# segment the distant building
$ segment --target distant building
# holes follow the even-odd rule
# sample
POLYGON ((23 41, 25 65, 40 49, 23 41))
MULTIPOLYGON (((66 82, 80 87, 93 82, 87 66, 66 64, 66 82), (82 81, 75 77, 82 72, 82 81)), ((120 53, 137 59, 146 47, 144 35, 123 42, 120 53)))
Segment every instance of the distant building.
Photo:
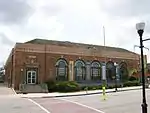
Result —
POLYGON ((146 75, 150 78, 150 63, 147 63, 146 71, 146 75))
POLYGON ((16 43, 15 47, 12 50, 5 65, 5 82, 7 82, 10 87, 14 87, 18 91, 20 84, 34 85, 43 83, 49 80, 54 80, 61 81, 65 80, 74 81, 80 82, 80 83, 89 81, 94 82, 101 82, 102 76, 102 66, 106 61, 107 77, 107 82, 113 82, 116 74, 114 62, 119 65, 119 80, 123 80, 133 73, 130 72, 135 69, 139 69, 140 57, 139 55, 133 52, 129 51, 125 49, 112 47, 107 47, 95 45, 76 43, 64 41, 56 41, 39 39, 35 39, 24 43, 16 43))
POLYGON ((0 67, 0 82, 4 82, 4 79, 5 71, 3 67, 0 67))

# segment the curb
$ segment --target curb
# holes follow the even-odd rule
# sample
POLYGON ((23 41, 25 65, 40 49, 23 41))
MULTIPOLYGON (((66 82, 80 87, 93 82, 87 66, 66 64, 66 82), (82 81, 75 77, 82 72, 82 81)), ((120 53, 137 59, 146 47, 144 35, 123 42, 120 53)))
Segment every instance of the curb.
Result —
MULTIPOLYGON (((39 98, 49 98, 61 97, 65 97, 78 96, 91 95, 98 94, 102 94, 102 92, 94 92, 96 93, 92 93, 78 94, 66 95, 52 96, 43 96, 39 98)), ((128 89, 118 90, 117 92, 127 91, 134 90, 138 90, 143 88, 137 88, 135 89, 128 89)), ((106 93, 115 93, 116 91, 106 91, 106 93)), ((34 98, 36 98, 35 96, 34 98)), ((38 98, 40 97, 36 97, 38 98)))
MULTIPOLYGON (((93 95, 98 94, 102 94, 102 91, 99 92, 89 93, 78 94, 74 94, 66 95, 68 94, 64 95, 50 96, 46 96, 32 97, 28 97, 30 96, 24 97, 20 97, 23 98, 51 98, 64 97, 71 97, 80 96, 93 95)), ((128 91, 133 90, 138 90, 143 88, 135 88, 133 89, 121 89, 117 91, 118 92, 128 91)), ((117 92, 114 90, 112 91, 106 91, 106 95, 108 93, 115 93, 117 92)))

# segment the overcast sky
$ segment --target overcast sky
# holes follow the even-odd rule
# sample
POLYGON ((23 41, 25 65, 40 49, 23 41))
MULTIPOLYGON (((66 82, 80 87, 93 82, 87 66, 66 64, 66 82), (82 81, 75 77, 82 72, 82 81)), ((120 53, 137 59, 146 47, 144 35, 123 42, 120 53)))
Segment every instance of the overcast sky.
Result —
MULTIPOLYGON (((150 2, 149 0, 0 0, 0 47, 1 51, 0 58, 0 65, 4 64, 9 54, 11 49, 16 42, 23 42, 37 38, 41 38, 46 39, 67 41, 78 42, 93 44, 102 45, 104 44, 103 35, 103 26, 105 26, 106 44, 107 46, 111 46, 124 48, 129 50, 134 51, 134 45, 139 45, 139 38, 136 32, 135 25, 137 22, 144 21, 146 25, 144 36, 143 38, 147 38, 150 37, 150 10, 149 6, 150 2)), ((150 62, 150 55, 148 51, 144 49, 144 53, 148 55, 148 58, 150 62)), ((150 49, 150 42, 145 42, 144 45, 150 49)), ((140 49, 136 47, 135 52, 140 53, 140 49)))

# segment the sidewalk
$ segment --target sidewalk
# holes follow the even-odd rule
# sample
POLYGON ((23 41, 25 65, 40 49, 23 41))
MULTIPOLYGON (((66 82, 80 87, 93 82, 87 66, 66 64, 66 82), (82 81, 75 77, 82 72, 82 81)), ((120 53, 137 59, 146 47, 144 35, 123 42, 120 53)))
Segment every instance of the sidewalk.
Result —
POLYGON ((13 95, 15 94, 15 93, 12 88, 8 88, 4 83, 0 83, 0 96, 6 95, 4 96, 13 95))
MULTIPOLYGON (((96 94, 101 94, 102 92, 102 90, 93 90, 95 91, 92 90, 90 91, 82 91, 78 92, 66 93, 57 93, 59 92, 51 93, 36 93, 22 94, 17 94, 17 96, 19 96, 23 98, 49 98, 60 97, 75 96, 89 95, 96 94)), ((117 88, 118 90, 118 92, 123 91, 133 90, 137 90, 143 88, 141 86, 137 86, 135 87, 129 87, 121 88, 117 88)), ((107 88, 106 93, 110 93, 115 92, 115 89, 108 89, 107 88)))

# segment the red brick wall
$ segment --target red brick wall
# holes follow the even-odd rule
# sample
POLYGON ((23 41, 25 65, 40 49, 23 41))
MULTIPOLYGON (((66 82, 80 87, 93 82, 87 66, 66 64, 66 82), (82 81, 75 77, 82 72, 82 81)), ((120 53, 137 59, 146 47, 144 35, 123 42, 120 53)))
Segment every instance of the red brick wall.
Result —
MULTIPOLYGON (((36 45, 31 44, 27 45, 20 45, 16 46, 16 48, 14 53, 14 57, 13 74, 13 84, 15 85, 15 89, 18 89, 21 82, 21 69, 25 70, 24 71, 24 74, 27 74, 25 73, 26 69, 26 63, 30 63, 31 67, 32 65, 30 61, 29 56, 36 56, 35 61, 35 62, 37 65, 39 70, 38 77, 38 83, 41 83, 46 81, 50 79, 55 79, 56 71, 55 65, 58 59, 62 57, 66 59, 68 62, 69 64, 69 61, 75 61, 79 59, 81 59, 87 61, 87 60, 90 61, 97 60, 101 62, 104 62, 105 60, 105 58, 100 55, 98 56, 91 55, 91 56, 78 55, 72 55, 60 53, 58 54, 50 53, 52 48, 51 49, 49 45, 47 49, 45 47, 44 45, 36 45), (45 55, 45 49, 47 52, 45 55), (23 49, 25 48, 29 50, 27 50, 23 49), (36 49, 36 53, 35 51, 36 49), (46 57, 46 61, 45 59, 46 57)), ((127 63, 129 69, 130 68, 138 68, 139 60, 129 59, 121 58, 123 59, 113 58, 106 58, 106 61, 111 61, 119 63, 123 61, 127 63)), ((6 74, 9 75, 9 71, 12 69, 11 62, 6 66, 6 74)), ((72 48, 72 52, 74 51, 72 48)), ((6 77, 8 77, 7 75, 6 77)), ((67 53, 67 50, 66 51, 67 53)))
MULTIPOLYGON (((15 86, 17 86, 14 88, 18 89, 18 87, 21 81, 20 71, 22 67, 25 71, 24 63, 26 62, 26 57, 30 55, 38 56, 37 57, 37 61, 39 64, 39 70, 38 79, 39 81, 37 82, 41 83, 50 79, 55 79, 56 71, 55 65, 58 59, 62 57, 62 55, 64 59, 65 58, 68 62, 69 64, 69 61, 75 61, 79 59, 80 57, 81 59, 86 61, 87 60, 91 61, 95 60, 99 60, 100 62, 105 61, 105 58, 96 57, 80 56, 65 55, 61 54, 63 55, 57 54, 53 54, 47 53, 46 56, 46 73, 45 70, 45 54, 43 53, 32 53, 16 52, 16 57, 15 62, 16 60, 15 67, 15 81, 13 83, 15 82, 15 86)), ((131 67, 137 67, 137 65, 138 61, 124 60, 130 68, 131 67)), ((123 60, 119 59, 111 59, 111 61, 120 63, 123 60)), ((110 59, 107 59, 107 61, 110 61, 110 59)))

